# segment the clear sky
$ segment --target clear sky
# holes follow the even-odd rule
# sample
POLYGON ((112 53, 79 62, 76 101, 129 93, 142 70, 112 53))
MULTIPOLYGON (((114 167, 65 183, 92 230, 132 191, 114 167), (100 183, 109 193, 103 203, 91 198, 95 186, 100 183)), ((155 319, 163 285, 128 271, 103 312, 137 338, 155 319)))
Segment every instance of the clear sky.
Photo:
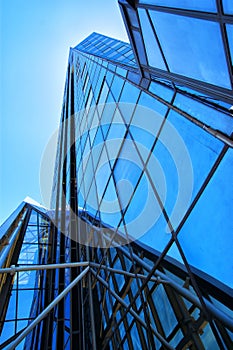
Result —
POLYGON ((0 190, 0 225, 27 195, 41 203, 39 180, 40 161, 45 147, 51 135, 59 124, 69 49, 75 46, 83 39, 94 31, 123 40, 128 41, 127 36, 119 10, 117 0, 87 0, 0 0, 0 13, 1 17, 0 40, 1 79, 0 94, 0 190))

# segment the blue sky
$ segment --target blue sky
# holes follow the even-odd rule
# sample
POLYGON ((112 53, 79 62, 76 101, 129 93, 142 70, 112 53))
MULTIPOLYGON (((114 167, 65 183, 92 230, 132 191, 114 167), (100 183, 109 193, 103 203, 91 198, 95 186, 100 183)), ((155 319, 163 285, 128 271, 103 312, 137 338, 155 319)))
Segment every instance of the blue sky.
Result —
POLYGON ((94 31, 126 41, 127 37, 118 6, 117 0, 84 1, 78 0, 32 0, 0 0, 1 29, 0 56, 1 65, 0 72, 1 77, 0 96, 0 160, 1 164, 0 173, 0 225, 21 202, 27 195, 41 203, 39 179, 40 161, 45 147, 51 135, 59 124, 69 49, 77 44, 87 36, 94 31))

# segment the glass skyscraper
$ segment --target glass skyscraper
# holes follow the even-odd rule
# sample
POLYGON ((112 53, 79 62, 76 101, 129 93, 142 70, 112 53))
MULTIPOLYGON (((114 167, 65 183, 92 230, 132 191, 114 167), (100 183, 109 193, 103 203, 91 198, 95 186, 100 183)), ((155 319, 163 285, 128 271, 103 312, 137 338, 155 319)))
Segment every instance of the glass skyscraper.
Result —
POLYGON ((0 313, 1 349, 233 349, 233 223, 232 219, 233 127, 233 2, 225 0, 215 0, 204 2, 161 0, 120 0, 119 4, 129 37, 130 44, 95 33, 70 50, 60 126, 50 210, 46 209, 30 201, 23 202, 1 228, 0 313))

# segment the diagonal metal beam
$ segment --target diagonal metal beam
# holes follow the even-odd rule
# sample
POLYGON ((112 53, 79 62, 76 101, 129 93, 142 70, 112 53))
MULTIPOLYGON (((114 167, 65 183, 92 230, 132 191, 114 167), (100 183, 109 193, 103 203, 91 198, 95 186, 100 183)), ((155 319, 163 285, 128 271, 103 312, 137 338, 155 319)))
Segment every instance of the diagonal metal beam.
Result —
MULTIPOLYGON (((108 271, 114 273, 119 274, 130 277, 130 278, 134 278, 147 279, 148 275, 139 274, 137 273, 133 273, 123 270, 112 268, 108 267, 108 266, 96 263, 90 262, 90 267, 94 267, 108 271)), ((149 280, 158 283, 162 283, 169 284, 169 281, 161 279, 158 275, 158 277, 155 277, 151 276, 149 280)))
MULTIPOLYGON (((117 293, 111 289, 108 283, 103 279, 91 268, 90 269, 91 273, 100 281, 115 298, 116 300, 126 308, 128 307, 128 305, 123 299, 119 297, 117 293)), ((151 324, 151 330, 154 334, 159 340, 166 348, 171 350, 175 350, 157 331, 151 324)), ((130 308, 129 311, 134 318, 146 329, 147 329, 147 325, 146 322, 141 319, 135 311, 130 308)))

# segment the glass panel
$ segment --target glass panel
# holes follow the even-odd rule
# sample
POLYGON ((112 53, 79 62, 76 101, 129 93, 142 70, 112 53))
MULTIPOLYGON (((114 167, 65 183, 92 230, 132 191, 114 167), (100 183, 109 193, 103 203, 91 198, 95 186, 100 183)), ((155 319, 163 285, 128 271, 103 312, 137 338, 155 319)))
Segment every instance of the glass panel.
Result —
MULTIPOLYGON (((141 4, 147 4, 161 6, 187 9, 203 11, 215 12, 217 11, 216 6, 215 0, 202 1, 192 0, 178 0, 180 1, 174 0, 156 0, 156 3, 155 0, 139 0, 140 5, 141 4)), ((232 0, 228 0, 229 2, 232 0)))
POLYGON ((182 110, 187 112, 192 116, 215 129, 219 130, 231 136, 233 129, 233 120, 230 116, 220 112, 215 109, 211 108, 208 106, 194 100, 190 97, 185 96, 178 93, 173 104, 182 110))
POLYGON ((171 110, 167 119, 175 130, 168 128, 169 124, 164 126, 160 135, 159 141, 153 153, 158 160, 164 172, 166 178, 167 192, 167 198, 165 204, 166 210, 170 217, 172 224, 176 228, 207 176, 215 162, 223 146, 220 141, 186 119, 171 110))
POLYGON ((38 261, 38 245, 24 244, 23 243, 22 247, 18 261, 18 264, 23 264, 21 265, 30 264, 36 264, 38 261))
POLYGON ((144 41, 149 65, 158 68, 165 70, 166 70, 166 67, 159 47, 152 28, 145 10, 143 9, 138 9, 141 25, 143 36, 144 41))
POLYGON ((160 252, 162 252, 170 240, 171 239, 171 235, 166 232, 167 223, 165 220, 164 216, 162 214, 158 215, 162 212, 158 204, 157 200, 154 195, 153 200, 153 202, 151 199, 151 204, 155 206, 150 209, 148 209, 147 212, 147 220, 148 222, 148 218, 153 221, 152 222, 152 226, 151 228, 147 227, 144 227, 147 229, 144 229, 145 233, 142 237, 139 238, 139 241, 160 252), (155 215, 154 208, 155 208, 158 214, 157 217, 155 215))
POLYGON ((120 99, 119 98, 124 82, 125 81, 117 76, 115 76, 111 87, 111 91, 114 97, 116 102, 120 99))
POLYGON ((207 324, 205 328, 204 328, 202 333, 200 334, 202 342, 203 342, 205 349, 218 350, 220 350, 220 348, 217 343, 216 339, 211 329, 209 324, 207 324))
POLYGON ((127 73, 127 70, 120 67, 117 67, 116 72, 117 73, 122 76, 125 77, 126 77, 127 73))
POLYGON ((150 84, 149 89, 149 91, 156 95, 157 95, 166 100, 170 102, 173 96, 174 92, 174 90, 156 82, 152 81, 150 84))
POLYGON ((167 110, 167 106, 166 106, 155 99, 151 96, 144 92, 142 92, 138 104, 146 107, 154 111, 155 115, 154 114, 154 118, 157 118, 157 114, 164 116, 167 110))
POLYGON ((220 27, 218 23, 200 19, 153 11, 149 11, 166 59, 171 72, 179 74, 219 86, 227 88, 231 88, 228 70, 221 35, 220 27), (215 44, 213 50, 213 42, 215 44))
POLYGON ((165 291, 162 285, 160 284, 153 293, 152 295, 155 307, 166 336, 167 337, 172 331, 177 324, 177 321, 172 308, 169 301, 165 291))
POLYGON ((95 182, 93 181, 89 192, 88 197, 86 204, 86 210, 94 216, 95 216, 97 211, 98 211, 98 206, 97 192, 95 182))
POLYGON ((233 237, 231 233, 233 232, 232 212, 233 190, 232 182, 233 164, 233 150, 229 150, 223 159, 216 172, 187 220, 178 237, 182 247, 190 264, 219 280, 232 288, 233 286, 232 274, 233 264, 233 259, 232 250, 228 248, 233 246, 233 237))
POLYGON ((84 180, 85 190, 86 194, 88 194, 92 180, 93 180, 93 176, 94 172, 92 161, 92 157, 90 156, 88 161, 87 164, 87 165, 84 171, 84 175, 83 180, 84 180))
MULTIPOLYGON (((102 222, 113 228, 112 231, 108 230, 108 235, 109 237, 113 237, 115 230, 116 227, 118 227, 122 217, 118 200, 118 199, 115 193, 115 199, 114 196, 115 190, 112 178, 111 177, 102 202, 100 208, 101 214, 100 212, 101 220, 102 222)), ((125 237, 125 233, 122 230, 118 229, 117 232, 118 233, 125 237)), ((119 244, 119 240, 117 240, 116 243, 119 244)))
POLYGON ((107 95, 109 91, 108 85, 107 85, 106 81, 105 81, 102 89, 100 97, 98 103, 101 104, 105 103, 107 96, 107 95))
MULTIPOLYGON (((33 303, 34 290, 20 290, 18 294, 18 318, 28 318, 30 315, 30 311, 32 306, 33 306, 32 302, 33 303)), ((35 299, 34 301, 35 305, 37 302, 35 299)))
POLYGON ((5 322, 3 328, 1 335, 0 341, 1 339, 1 344, 5 341, 9 339, 11 336, 15 334, 15 323, 14 321, 12 322, 5 322))
POLYGON ((99 201, 100 202, 104 191, 108 181, 111 174, 110 164, 109 163, 107 153, 105 148, 104 147, 101 155, 100 160, 97 167, 95 176, 96 182, 97 190, 99 201))
POLYGON ((161 250, 171 237, 167 233, 165 234, 166 223, 161 213, 161 209, 156 198, 148 178, 145 174, 141 178, 139 183, 128 208, 125 215, 126 228, 127 228, 129 234, 135 239, 139 239, 143 242, 157 249, 161 250))
POLYGON ((233 14, 233 4, 232 0, 222 0, 223 5, 224 13, 229 14, 233 14))
MULTIPOLYGON (((233 25, 231 24, 226 24, 227 33, 228 37, 228 41, 230 50, 231 58, 232 66, 233 64, 233 25)), ((233 11, 232 12, 233 14, 233 11)))
POLYGON ((126 82, 124 86, 123 92, 122 92, 120 100, 122 102, 130 103, 134 104, 138 101, 137 100, 140 93, 140 89, 139 89, 133 85, 127 82, 126 82))

